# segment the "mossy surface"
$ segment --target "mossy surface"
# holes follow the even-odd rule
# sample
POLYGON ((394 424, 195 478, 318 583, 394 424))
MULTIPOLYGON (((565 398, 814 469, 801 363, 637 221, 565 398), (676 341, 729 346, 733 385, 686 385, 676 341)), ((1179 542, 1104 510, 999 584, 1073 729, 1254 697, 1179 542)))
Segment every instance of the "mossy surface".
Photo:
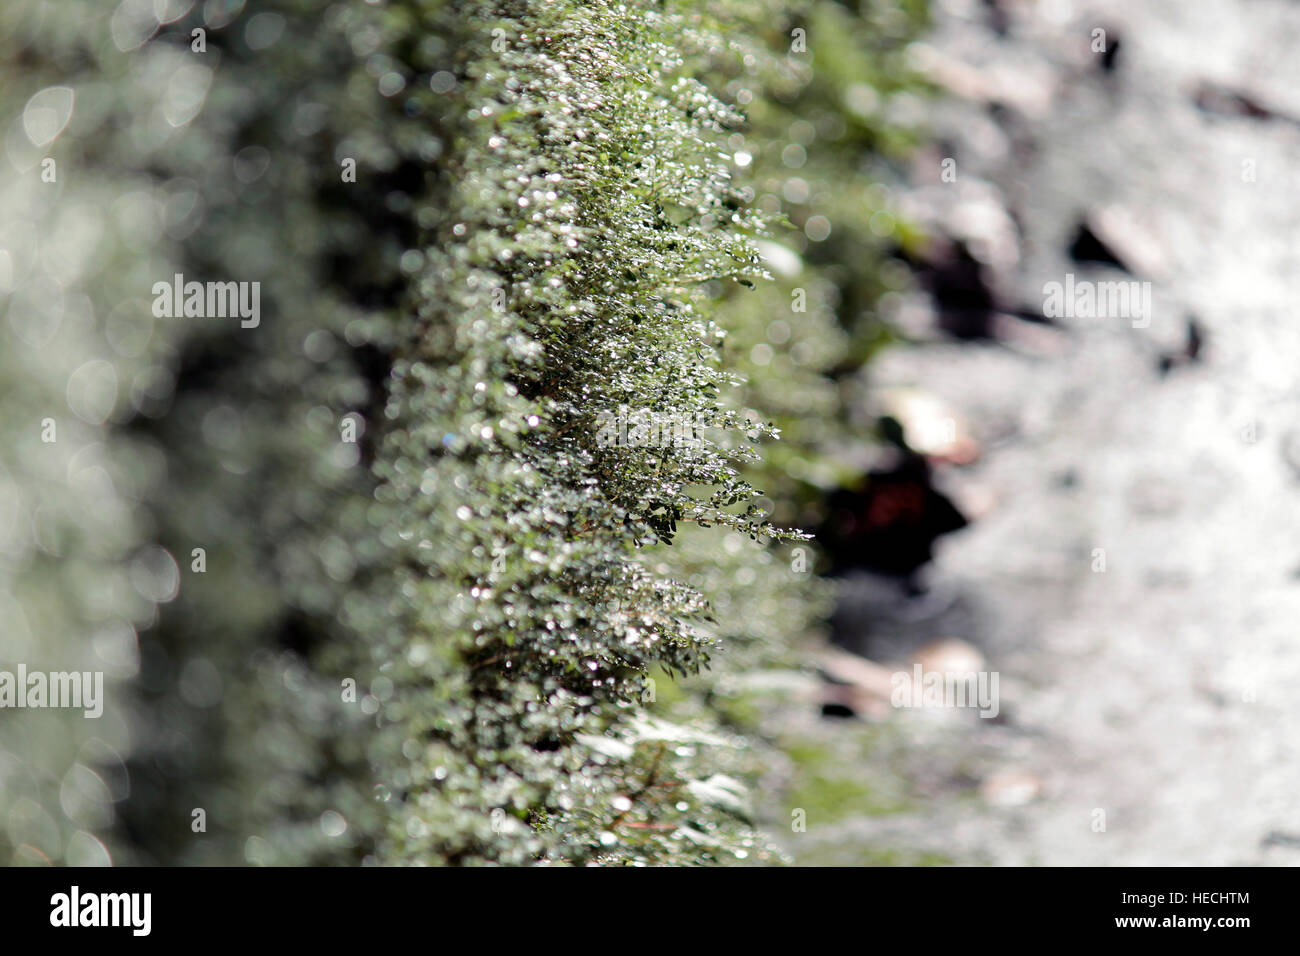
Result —
POLYGON ((735 692, 728 675, 799 665, 800 648, 818 639, 829 596, 812 573, 792 571, 789 552, 847 426, 832 371, 881 334, 865 307, 892 283, 870 224, 887 200, 858 165, 906 146, 886 116, 845 118, 839 73, 889 94, 905 82, 899 52, 920 13, 909 4, 856 15, 834 3, 470 2, 200 4, 160 24, 150 3, 125 4, 107 21, 98 3, 21 1, 0 11, 0 98, 13 174, 4 178, 0 479, 5 485, 0 600, 10 612, 0 662, 105 671, 106 715, 97 723, 57 711, 6 717, 0 751, 0 860, 94 863, 704 863, 775 860, 745 792, 773 757, 760 702, 735 692), (150 289, 180 272, 188 279, 261 283, 261 322, 157 316, 150 289), (774 282, 757 243, 780 237, 784 218, 800 231, 810 311, 790 311, 794 275, 774 282), (797 127, 811 183, 836 177, 846 193, 782 200, 791 123, 827 138, 824 153, 797 127), (608 440, 623 408, 700 430, 691 444, 608 440), (65 128, 43 141, 44 97, 75 91, 65 128), (645 677, 701 674, 649 705, 645 677), (811 29, 816 60, 790 50, 793 29, 811 29), (873 58, 829 33, 873 39, 873 58), (790 449, 763 463, 783 429, 790 449))

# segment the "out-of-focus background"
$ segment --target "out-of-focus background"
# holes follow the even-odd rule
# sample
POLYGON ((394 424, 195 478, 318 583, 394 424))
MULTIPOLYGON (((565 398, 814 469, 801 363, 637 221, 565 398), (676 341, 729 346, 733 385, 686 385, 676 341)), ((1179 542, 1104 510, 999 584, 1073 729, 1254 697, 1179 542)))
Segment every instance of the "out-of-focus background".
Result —
MULTIPOLYGON (((932 139, 916 158, 901 211, 945 243, 920 274, 932 284, 891 303, 908 342, 881 351, 865 375, 871 397, 906 389, 917 428, 969 440, 961 464, 939 463, 932 482, 970 523, 934 542, 935 560, 919 569, 925 596, 900 599, 883 578, 854 571, 840 580, 837 641, 874 659, 904 665, 926 652, 1000 672, 1001 714, 990 721, 966 712, 896 712, 866 735, 906 781, 881 814, 852 814, 818 831, 821 860, 851 863, 857 842, 998 864, 1286 864, 1300 855, 1296 613, 1300 608, 1300 322, 1295 311, 1300 272, 1300 67, 1289 53, 1300 37, 1300 9, 1289 3, 1040 2, 935 0, 933 28, 912 48, 925 73, 950 94, 926 106, 932 139), (1046 284, 1082 281, 1150 283, 1150 322, 1097 314, 1042 322, 1046 284)), ((828 736, 826 775, 849 789, 854 752, 828 736)))

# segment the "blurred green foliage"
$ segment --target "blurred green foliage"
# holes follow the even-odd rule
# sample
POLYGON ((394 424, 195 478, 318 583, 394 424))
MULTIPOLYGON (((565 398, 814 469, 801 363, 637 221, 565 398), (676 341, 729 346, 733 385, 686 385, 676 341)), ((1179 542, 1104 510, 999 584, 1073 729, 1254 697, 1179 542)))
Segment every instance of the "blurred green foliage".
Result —
POLYGON ((792 527, 816 487, 835 481, 834 447, 847 433, 836 376, 862 362, 881 333, 869 305, 897 279, 880 267, 886 201, 868 164, 907 145, 885 107, 910 88, 899 52, 923 14, 915 5, 720 0, 716 2, 313 2, 21 0, 0 10, 0 134, 9 169, 0 182, 0 488, 0 668, 104 670, 109 684, 104 718, 59 711, 0 712, 0 861, 92 863, 669 863, 773 860, 746 789, 769 762, 747 674, 797 664, 800 642, 814 641, 829 598, 812 574, 791 571, 792 527), (189 280, 261 282, 262 321, 154 318, 149 289, 179 272, 189 280), (693 443, 620 445, 601 440, 601 424, 623 406, 705 426, 693 443), (74 93, 63 130, 44 136, 63 87, 74 93), (790 311, 794 288, 807 290, 807 312, 790 311), (795 29, 808 31, 807 52, 790 51, 795 29))

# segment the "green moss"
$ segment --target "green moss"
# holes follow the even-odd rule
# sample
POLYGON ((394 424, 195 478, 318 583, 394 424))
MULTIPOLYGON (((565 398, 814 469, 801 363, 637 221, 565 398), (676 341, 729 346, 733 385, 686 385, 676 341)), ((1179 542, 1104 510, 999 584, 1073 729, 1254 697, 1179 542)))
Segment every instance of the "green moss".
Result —
POLYGON ((944 854, 931 852, 917 852, 871 846, 854 841, 840 845, 823 845, 799 859, 798 865, 807 866, 868 867, 926 867, 955 865, 955 861, 944 854))
POLYGON ((0 859, 135 863, 705 863, 775 859, 739 795, 771 758, 760 705, 727 681, 769 667, 797 667, 800 645, 816 639, 829 592, 787 560, 808 491, 845 429, 831 372, 841 352, 880 335, 836 304, 864 306, 883 289, 869 222, 883 200, 844 173, 861 158, 901 148, 907 137, 872 118, 836 122, 832 85, 855 70, 890 91, 913 8, 879 5, 858 16, 832 3, 395 0, 381 5, 269 0, 253 10, 204 3, 170 24, 103 23, 99 4, 70 0, 57 18, 25 0, 0 9, 0 105, 12 130, 36 92, 67 85, 78 95, 69 125, 54 142, 10 152, 17 175, 0 180, 8 277, 0 335, 0 477, 15 520, 0 522, 0 603, 25 625, 5 634, 0 660, 107 670, 112 688, 103 725, 43 714, 5 723, 0 741, 0 859), (792 283, 768 281, 755 241, 787 218, 800 229, 831 200, 772 205, 789 125, 806 114, 836 143, 805 175, 835 175, 850 192, 827 245, 804 248, 812 303, 767 365, 752 358, 792 283), (148 290, 179 272, 194 280, 261 282, 262 323, 154 317, 148 290), (625 407, 704 430, 691 445, 608 441, 625 407), (816 72, 788 49, 796 22, 871 40, 869 50, 828 37, 816 72), (61 798, 87 767, 107 783, 84 808, 61 798), (794 456, 761 463, 782 428, 794 456), (653 709, 642 699, 646 675, 666 675, 653 709), (43 154, 58 161, 57 184, 39 179, 43 154), (58 443, 38 440, 45 417, 59 421, 58 443), (190 47, 197 27, 207 29, 207 52, 190 47))
POLYGON ((794 765, 793 778, 785 800, 789 810, 797 808, 805 811, 809 828, 820 827, 851 817, 880 816, 903 812, 909 809, 910 803, 904 794, 885 791, 885 780, 875 787, 865 781, 861 768, 867 765, 874 747, 869 735, 866 739, 853 741, 859 745, 851 749, 823 746, 807 741, 799 741, 784 748, 794 765))

